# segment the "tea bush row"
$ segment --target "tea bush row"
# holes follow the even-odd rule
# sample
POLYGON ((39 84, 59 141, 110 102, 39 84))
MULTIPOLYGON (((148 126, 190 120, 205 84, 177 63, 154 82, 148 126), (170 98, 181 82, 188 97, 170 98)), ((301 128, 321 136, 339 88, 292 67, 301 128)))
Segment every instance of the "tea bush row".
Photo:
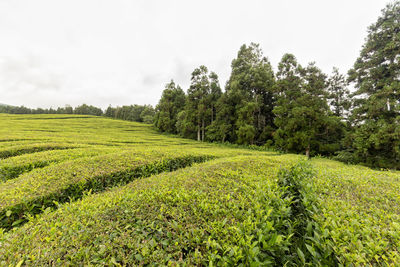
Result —
POLYGON ((57 203, 62 203, 74 199, 80 198, 86 190, 101 191, 112 186, 124 184, 133 180, 139 177, 144 177, 164 171, 169 171, 192 164, 194 162, 200 162, 211 158, 211 156, 203 155, 192 155, 183 153, 179 156, 161 152, 143 152, 141 153, 137 152, 126 152, 94 157, 87 159, 80 159, 59 164, 43 169, 39 169, 27 174, 1 184, 0 191, 0 228, 9 229, 26 221, 28 215, 41 213, 45 209, 49 207, 55 207, 57 203))

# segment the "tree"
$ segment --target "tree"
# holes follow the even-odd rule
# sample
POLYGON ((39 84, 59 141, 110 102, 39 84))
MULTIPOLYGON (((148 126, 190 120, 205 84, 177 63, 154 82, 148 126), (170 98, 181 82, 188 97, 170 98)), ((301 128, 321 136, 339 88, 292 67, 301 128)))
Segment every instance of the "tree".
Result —
POLYGON ((301 76, 302 68, 297 62, 296 58, 291 54, 285 54, 278 65, 277 80, 275 88, 277 95, 277 102, 273 111, 276 116, 274 122, 278 128, 274 134, 275 145, 279 150, 299 152, 294 150, 300 149, 304 149, 299 147, 294 138, 288 138, 296 132, 295 118, 293 118, 292 110, 297 106, 296 100, 301 97, 301 89, 303 81, 301 76))
POLYGON ((187 116, 187 120, 191 117, 194 125, 196 125, 197 136, 197 140, 200 141, 204 140, 204 132, 206 127, 205 122, 207 114, 209 94, 210 90, 210 82, 208 78, 208 69, 203 65, 195 69, 192 73, 191 84, 188 90, 188 95, 185 109, 188 115, 193 115, 195 116, 187 116))
POLYGON ((112 118, 115 118, 115 115, 116 109, 114 108, 110 105, 109 105, 105 112, 104 116, 112 118))
POLYGON ((348 84, 344 75, 339 73, 339 71, 337 68, 333 68, 332 74, 328 80, 328 90, 329 96, 328 94, 329 104, 331 105, 334 115, 338 117, 344 117, 346 110, 349 110, 350 106, 350 97, 349 99, 350 92, 347 86, 348 84))
POLYGON ((233 60, 231 66, 232 68, 231 75, 227 83, 226 90, 228 101, 233 107, 235 118, 232 124, 230 136, 232 142, 239 142, 245 144, 249 144, 255 142, 258 144, 264 144, 267 139, 272 137, 265 133, 273 124, 274 115, 272 111, 274 106, 275 100, 273 89, 275 79, 271 64, 266 57, 264 57, 261 49, 258 44, 252 43, 248 46, 242 45, 238 53, 237 58, 233 60), (252 108, 251 116, 243 116, 243 112, 247 112, 249 108, 249 104, 252 108), (238 121, 239 117, 241 117, 241 121, 238 121))
POLYGON ((140 118, 141 122, 147 123, 148 124, 152 124, 154 122, 155 112, 154 108, 150 105, 145 105, 142 107, 144 107, 141 113, 140 114, 140 118))
POLYGON ((223 93, 217 101, 215 105, 216 115, 215 120, 212 121, 211 125, 208 126, 207 131, 207 136, 209 141, 217 141, 224 142, 233 138, 229 135, 234 131, 232 131, 235 120, 234 113, 234 107, 229 101, 230 99, 226 93, 223 93))
POLYGON ((210 86, 209 98, 207 102, 209 103, 210 112, 211 124, 216 118, 216 105, 218 100, 221 96, 222 95, 222 91, 219 82, 218 76, 215 72, 211 72, 209 76, 210 86))
POLYGON ((196 137, 196 126, 193 121, 196 121, 195 114, 187 112, 186 108, 185 110, 180 111, 177 116, 176 128, 179 135, 186 138, 195 139, 196 137))
POLYGON ((65 114, 73 114, 73 109, 70 105, 66 105, 64 109, 65 109, 65 114))
POLYGON ((101 109, 91 105, 83 104, 79 106, 77 106, 74 110, 74 114, 89 115, 100 116, 104 113, 103 112, 101 109))
POLYGON ((343 134, 338 135, 336 132, 343 133, 342 124, 339 119, 332 115, 326 99, 327 95, 327 90, 326 75, 311 62, 306 68, 302 68, 297 62, 296 58, 292 54, 287 54, 283 56, 278 68, 276 89, 278 94, 278 100, 274 112, 276 116, 275 123, 278 128, 274 135, 276 145, 279 149, 290 152, 299 152, 304 151, 308 157, 315 153, 331 154, 340 148, 339 142, 343 134))
POLYGON ((355 155, 359 161, 365 162, 369 165, 377 167, 394 168, 400 168, 400 77, 400 21, 399 17, 400 11, 400 2, 396 1, 387 5, 378 19, 377 22, 371 25, 368 30, 368 35, 358 58, 349 72, 349 81, 352 82, 357 90, 354 94, 353 108, 351 116, 352 121, 355 127, 353 148, 355 155))
POLYGON ((238 139, 237 142, 239 144, 249 144, 253 145, 255 136, 256 136, 256 127, 254 126, 255 114, 257 111, 259 107, 256 102, 248 102, 244 104, 241 107, 238 112, 237 127, 237 135, 238 139))
POLYGON ((203 65, 193 70, 191 78, 191 84, 187 93, 187 100, 185 106, 185 122, 180 124, 180 132, 182 136, 187 137, 195 135, 198 141, 204 141, 210 126, 216 117, 216 107, 217 101, 222 93, 219 83, 217 74, 212 71, 209 75, 208 68, 203 65))
POLYGON ((184 92, 179 85, 176 85, 172 79, 171 82, 166 85, 158 104, 156 107, 156 113, 154 121, 156 127, 160 130, 164 132, 177 133, 177 129, 176 126, 178 113, 182 111, 185 105, 186 96, 184 92))

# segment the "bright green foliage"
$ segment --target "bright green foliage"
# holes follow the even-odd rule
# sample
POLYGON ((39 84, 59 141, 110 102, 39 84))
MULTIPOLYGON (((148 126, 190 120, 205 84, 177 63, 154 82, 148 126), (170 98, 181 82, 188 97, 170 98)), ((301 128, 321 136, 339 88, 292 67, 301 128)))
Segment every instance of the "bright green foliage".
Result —
POLYGON ((175 84, 174 81, 172 81, 166 85, 158 104, 156 108, 155 124, 157 128, 164 132, 177 133, 176 124, 178 120, 178 113, 183 110, 185 103, 186 97, 184 91, 180 87, 180 86, 175 84))
POLYGON ((324 154, 331 154, 340 149, 340 141, 343 135, 344 126, 337 117, 332 116, 326 100, 327 96, 327 91, 326 76, 312 63, 305 68, 298 64, 295 57, 290 54, 285 54, 279 64, 277 76, 278 80, 276 84, 277 98, 277 103, 274 109, 275 116, 275 124, 278 128, 274 134, 274 139, 278 148, 284 151, 296 152, 298 153, 304 151, 307 156, 319 153, 324 154))
POLYGON ((0 188, 0 227, 7 228, 17 225, 26 221, 28 214, 37 214, 46 208, 55 206, 54 201, 62 203, 68 200, 80 198, 86 190, 101 191, 111 186, 123 184, 138 178, 187 166, 192 163, 237 152, 221 150, 217 151, 207 150, 205 145, 200 149, 193 148, 189 152, 181 151, 182 140, 168 138, 161 143, 159 136, 143 125, 90 117, 86 118, 61 116, 54 117, 48 116, 3 116, 2 129, 8 129, 13 128, 14 137, 8 135, 8 131, 4 132, 4 148, 0 148, 0 157, 8 159, 0 163, 0 172, 3 182, 0 188), (70 153, 62 152, 42 155, 37 152, 52 150, 63 150, 65 149, 75 150, 70 153), (31 135, 36 137, 35 142, 28 142, 31 135), (157 148, 158 145, 169 145, 163 149, 157 148), (72 128, 66 127, 66 120, 70 121, 68 125, 72 128), (56 139, 65 143, 55 143, 56 139), (158 144, 152 148, 148 144, 158 144))
POLYGON ((42 151, 55 150, 56 150, 72 149, 76 147, 70 144, 61 144, 55 143, 53 144, 49 143, 41 144, 43 143, 39 143, 37 144, 10 146, 6 148, 0 149, 0 159, 3 159, 20 155, 30 153, 34 153, 42 151))
POLYGON ((369 165, 377 167, 400 168, 400 105, 399 101, 400 97, 400 82, 399 78, 400 60, 400 22, 399 18, 400 8, 400 1, 395 1, 387 6, 382 12, 382 14, 374 24, 369 27, 367 39, 353 68, 349 72, 349 80, 355 83, 357 90, 353 95, 357 97, 354 101, 354 108, 352 114, 352 119, 356 127, 354 135, 354 152, 358 161, 366 162, 369 165))
POLYGON ((330 237, 331 243, 340 262, 345 266, 400 266, 400 224, 400 199, 399 195, 400 187, 399 172, 377 171, 365 167, 348 165, 324 159, 314 159, 313 164, 317 171, 314 182, 314 189, 318 196, 320 212, 315 214, 314 218, 321 228, 321 232, 330 237))
POLYGON ((276 266, 395 265, 400 265, 399 209, 400 172, 375 171, 359 166, 350 166, 316 157, 306 163, 303 156, 260 151, 259 146, 250 146, 253 150, 242 148, 238 145, 218 145, 161 135, 149 125, 91 116, 61 115, 6 115, 0 114, 0 151, 12 151, 16 148, 53 147, 57 144, 71 149, 35 151, 28 150, 0 161, 0 173, 15 168, 17 176, 0 183, 0 265, 56 265, 117 265, 125 266, 155 264, 161 265, 276 266))
POLYGON ((105 147, 103 148, 92 148, 89 150, 86 148, 72 149, 67 149, 62 152, 57 149, 48 151, 39 152, 35 151, 33 155, 29 154, 25 154, 18 156, 14 156, 4 160, 0 161, 0 181, 3 181, 15 178, 24 172, 28 172, 36 168, 41 168, 49 165, 53 163, 58 163, 64 161, 76 159, 82 157, 96 156, 105 153, 117 152, 117 149, 105 147))
POLYGON ((181 153, 180 157, 167 156, 162 154, 150 153, 137 153, 127 152, 118 154, 118 158, 113 154, 82 160, 76 160, 73 164, 69 162, 31 173, 3 184, 0 190, 0 227, 8 229, 21 223, 25 222, 28 216, 40 213, 42 209, 54 207, 56 203, 63 203, 72 199, 77 199, 81 198, 85 191, 101 192, 109 187, 125 184, 140 177, 145 177, 165 171, 169 171, 184 167, 189 166, 194 162, 202 162, 212 157, 208 156, 197 156, 185 155, 181 153))
POLYGON ((0 252, 0 259, 15 262, 24 259, 26 263, 44 264, 51 259, 51 263, 68 264, 76 265, 82 262, 97 264, 108 264, 115 261, 122 265, 143 265, 157 262, 162 265, 173 264, 204 265, 266 265, 270 264, 281 265, 285 263, 286 254, 291 244, 291 236, 286 234, 286 227, 292 223, 289 218, 291 198, 282 198, 282 192, 273 178, 277 171, 276 164, 280 162, 270 158, 239 157, 233 160, 220 160, 173 173, 138 181, 120 189, 104 194, 90 196, 86 199, 64 207, 53 213, 47 214, 5 237, 2 241, 13 246, 0 252), (30 232, 29 239, 23 238, 18 232, 30 232), (59 247, 61 241, 64 245, 59 247))
POLYGON ((286 265, 291 266, 309 265, 316 266, 336 266, 338 262, 335 253, 333 244, 331 243, 330 236, 326 235, 314 219, 314 215, 321 213, 314 190, 311 185, 313 181, 315 172, 311 164, 302 161, 288 169, 281 169, 278 174, 278 182, 284 193, 282 197, 291 199, 290 208, 290 216, 292 219, 288 233, 292 236, 291 241, 291 245, 287 254, 286 265))

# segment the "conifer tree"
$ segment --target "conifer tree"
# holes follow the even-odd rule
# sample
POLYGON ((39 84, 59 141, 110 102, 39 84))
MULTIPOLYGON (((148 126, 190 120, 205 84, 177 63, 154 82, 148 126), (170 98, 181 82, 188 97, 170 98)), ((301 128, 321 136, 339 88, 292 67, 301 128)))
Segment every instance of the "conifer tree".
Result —
POLYGON ((306 68, 301 67, 294 56, 290 54, 285 54, 279 64, 277 76, 278 80, 276 85, 277 97, 277 104, 274 110, 276 116, 275 123, 278 128, 274 134, 275 144, 281 150, 289 152, 304 152, 309 157, 313 154, 333 154, 336 150, 340 149, 340 140, 343 135, 343 125, 338 118, 334 117, 329 108, 327 101, 327 88, 326 75, 311 62, 306 68))
POLYGON ((275 81, 274 75, 271 64, 266 57, 264 57, 261 49, 258 44, 252 43, 248 46, 243 44, 238 53, 237 58, 233 60, 231 65, 232 71, 226 87, 226 100, 231 106, 234 117, 230 122, 232 126, 228 134, 231 142, 237 142, 245 144, 250 144, 254 143, 261 144, 265 143, 266 139, 271 138, 271 133, 270 129, 273 124, 274 115, 272 111, 274 106, 274 97, 273 88, 275 81))
POLYGON ((328 80, 328 97, 329 103, 335 116, 344 118, 343 117, 348 114, 345 114, 345 111, 349 110, 350 106, 350 97, 349 99, 350 92, 348 88, 348 84, 344 75, 339 73, 338 68, 333 68, 332 74, 328 80))
POLYGON ((369 27, 366 41, 354 66, 349 72, 349 81, 354 83, 356 90, 354 94, 353 109, 351 118, 355 128, 353 147, 356 156, 358 160, 365 162, 369 165, 379 167, 400 168, 400 47, 400 1, 396 1, 388 4, 377 21, 369 27))
POLYGON ((158 104, 156 107, 156 113, 154 122, 156 127, 162 131, 172 133, 177 133, 176 125, 177 121, 178 113, 183 110, 185 103, 186 97, 184 91, 180 87, 180 86, 175 84, 175 83, 172 79, 171 82, 166 85, 158 104))

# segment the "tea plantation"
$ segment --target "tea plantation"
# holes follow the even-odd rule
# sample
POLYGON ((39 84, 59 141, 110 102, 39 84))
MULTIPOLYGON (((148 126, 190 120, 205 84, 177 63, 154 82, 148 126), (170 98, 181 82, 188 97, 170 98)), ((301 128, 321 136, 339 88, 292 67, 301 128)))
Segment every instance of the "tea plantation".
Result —
POLYGON ((149 125, 98 117, 71 115, 12 115, 0 114, 0 266, 134 266, 138 265, 197 266, 394 266, 400 266, 400 172, 375 170, 355 165, 348 165, 322 158, 307 160, 303 156, 198 142, 160 134, 149 125))

